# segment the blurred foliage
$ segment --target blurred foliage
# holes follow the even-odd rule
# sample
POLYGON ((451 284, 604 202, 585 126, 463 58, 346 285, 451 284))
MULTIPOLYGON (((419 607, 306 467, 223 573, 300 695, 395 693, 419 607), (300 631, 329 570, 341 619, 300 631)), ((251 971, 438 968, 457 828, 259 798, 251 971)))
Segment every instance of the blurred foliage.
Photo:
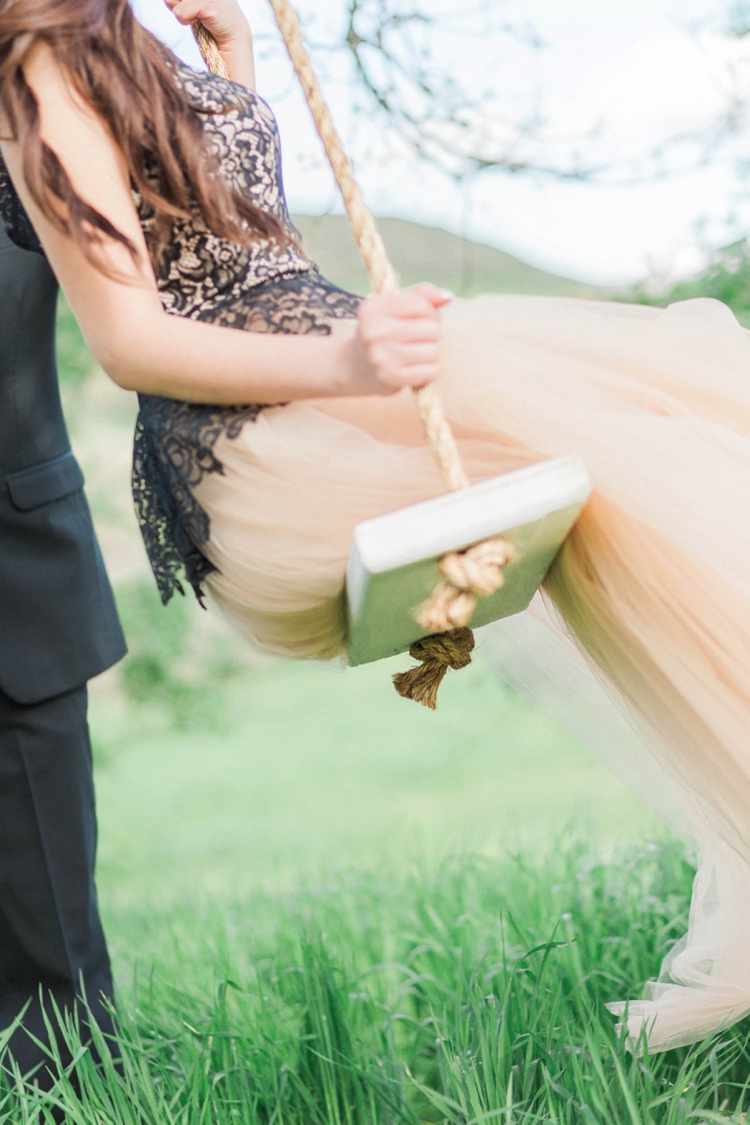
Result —
POLYGON ((64 296, 61 293, 58 304, 57 327, 57 353, 60 378, 63 385, 74 388, 80 387, 95 369, 95 362, 90 352, 75 318, 64 296))
POLYGON ((162 605, 155 584, 148 578, 141 577, 117 585, 117 598, 120 615, 129 646, 128 655, 118 667, 118 677, 125 698, 129 703, 161 713, 168 725, 178 729, 216 727, 226 712, 227 692, 238 676, 248 671, 242 642, 226 633, 214 619, 203 619, 203 612, 195 604, 191 593, 183 597, 175 596, 166 608, 162 605))
POLYGON ((628 299, 643 303, 660 305, 676 301, 700 297, 714 298, 723 302, 731 308, 741 323, 750 327, 750 244, 745 238, 719 248, 712 253, 705 269, 699 276, 681 281, 671 286, 661 286, 650 281, 638 286, 628 294, 628 299))
POLYGON ((729 5, 727 13, 727 29, 729 34, 737 38, 744 38, 750 34, 750 3, 746 0, 734 0, 729 5))

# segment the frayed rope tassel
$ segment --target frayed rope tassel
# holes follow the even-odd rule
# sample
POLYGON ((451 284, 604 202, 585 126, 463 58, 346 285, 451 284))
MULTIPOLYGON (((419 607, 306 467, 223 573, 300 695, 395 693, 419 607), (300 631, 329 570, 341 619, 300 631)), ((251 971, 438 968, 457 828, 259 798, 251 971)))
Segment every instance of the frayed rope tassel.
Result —
POLYGON ((471 653, 474 647, 474 637, 471 628, 463 627, 443 633, 426 637, 412 644, 409 650, 410 655, 421 663, 404 672, 393 675, 394 686, 402 697, 413 700, 432 709, 436 709, 438 689, 449 667, 459 670, 471 663, 471 653))
POLYGON ((431 634, 414 643, 409 650, 411 656, 423 663, 393 677, 394 686, 402 697, 414 700, 432 709, 437 707, 437 692, 448 668, 460 669, 470 664, 474 641, 472 630, 466 626, 481 596, 488 596, 500 589, 504 581, 503 568, 515 558, 514 548, 503 538, 493 538, 460 552, 450 552, 439 561, 438 568, 444 580, 435 590, 428 601, 414 611, 415 621, 431 634))

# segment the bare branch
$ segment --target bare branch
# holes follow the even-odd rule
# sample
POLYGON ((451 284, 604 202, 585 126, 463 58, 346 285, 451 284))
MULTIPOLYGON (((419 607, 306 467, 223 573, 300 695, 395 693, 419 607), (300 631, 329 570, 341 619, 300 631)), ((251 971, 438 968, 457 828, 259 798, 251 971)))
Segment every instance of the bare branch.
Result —
MULTIPOLYGON (((489 172, 576 181, 595 179, 620 186, 671 176, 704 167, 719 157, 729 158, 734 139, 747 127, 750 116, 750 93, 745 73, 726 73, 723 110, 706 126, 677 133, 634 152, 602 157, 602 140, 606 138, 606 120, 578 134, 562 135, 553 129, 543 110, 548 96, 538 77, 546 43, 526 18, 517 22, 507 17, 511 0, 419 0, 341 0, 341 23, 310 17, 315 54, 348 58, 353 71, 354 111, 368 121, 381 120, 383 136, 392 136, 415 155, 458 181, 489 172), (525 89, 513 89, 503 61, 515 60, 515 72, 525 75, 525 89)), ((750 0, 728 2, 720 33, 739 40, 750 34, 750 0)))

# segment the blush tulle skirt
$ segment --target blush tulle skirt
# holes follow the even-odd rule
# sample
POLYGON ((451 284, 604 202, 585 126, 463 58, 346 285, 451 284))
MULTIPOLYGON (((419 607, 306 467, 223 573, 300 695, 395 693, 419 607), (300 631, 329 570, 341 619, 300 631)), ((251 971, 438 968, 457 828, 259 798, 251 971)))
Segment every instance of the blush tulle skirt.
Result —
MULTIPOLYGON (((651 1051, 691 1042, 750 1013, 750 337, 725 306, 710 300, 685 301, 665 309, 555 298, 489 296, 454 303, 444 312, 443 375, 439 388, 471 479, 477 481, 556 455, 577 454, 585 458, 595 492, 547 577, 544 590, 552 610, 547 629, 558 636, 562 661, 572 641, 635 724, 701 856, 687 937, 675 947, 643 999, 614 1005, 635 1040, 645 1028, 651 1051)), ((208 580, 213 598, 256 646, 303 659, 332 657, 344 646, 343 580, 354 523, 441 493, 442 485, 419 431, 409 396, 305 402, 265 410, 234 439, 222 439, 217 451, 226 472, 205 477, 196 493, 212 521, 207 553, 218 569, 208 580)))

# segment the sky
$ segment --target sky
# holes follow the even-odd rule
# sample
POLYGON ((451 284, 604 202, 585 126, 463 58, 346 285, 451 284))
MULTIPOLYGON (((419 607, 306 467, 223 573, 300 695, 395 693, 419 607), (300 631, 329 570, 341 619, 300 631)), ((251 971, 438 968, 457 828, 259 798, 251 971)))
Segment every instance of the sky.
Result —
MULTIPOLYGON (((628 283, 650 276, 682 276, 700 267, 709 244, 730 240, 750 227, 750 210, 728 157, 656 181, 579 184, 538 177, 487 173, 459 185, 385 142, 378 118, 352 115, 348 73, 324 52, 314 51, 340 132, 352 153, 365 197, 376 214, 403 217, 443 227, 497 246, 544 268, 600 284, 628 283)), ((507 20, 529 22, 545 45, 538 51, 515 50, 499 38, 480 45, 449 36, 452 64, 465 82, 491 75, 513 113, 533 104, 542 109, 553 155, 557 136, 579 137, 585 159, 615 163, 657 145, 663 137, 706 127, 721 106, 730 66, 746 89, 750 83, 750 43, 728 40, 716 33, 725 5, 715 0, 492 0, 507 20)), ((341 211, 337 194, 264 0, 241 0, 256 31, 259 92, 269 101, 279 120, 283 145, 286 190, 292 210, 314 213, 341 211)), ((158 0, 134 0, 135 9, 181 53, 194 56, 192 43, 158 0)), ((342 0, 299 0, 300 15, 316 43, 328 17, 329 26, 341 15, 342 0)), ((431 0, 428 10, 438 17, 471 4, 471 0, 431 0)))

